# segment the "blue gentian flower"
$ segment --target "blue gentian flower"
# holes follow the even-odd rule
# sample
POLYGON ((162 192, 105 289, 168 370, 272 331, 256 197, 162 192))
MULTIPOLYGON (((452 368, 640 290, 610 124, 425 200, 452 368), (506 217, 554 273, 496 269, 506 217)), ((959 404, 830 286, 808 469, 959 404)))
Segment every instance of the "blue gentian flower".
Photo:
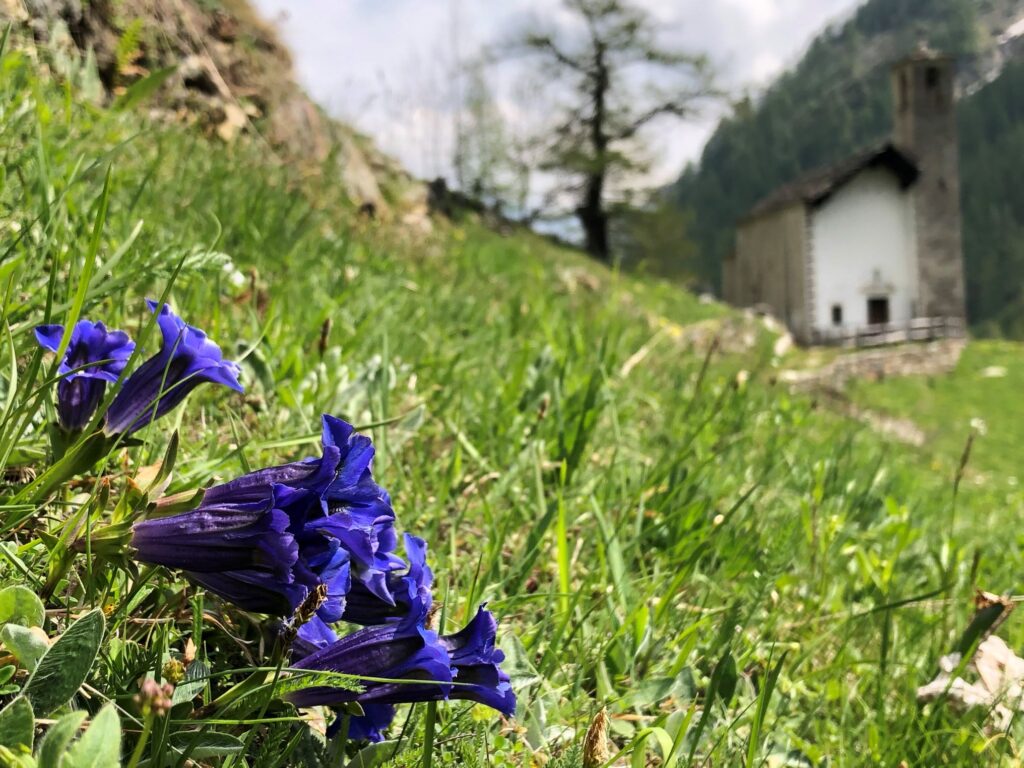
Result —
POLYGON ((187 324, 173 312, 167 304, 157 306, 156 302, 146 300, 150 309, 157 313, 157 322, 162 338, 160 351, 146 361, 129 376, 108 409, 105 419, 105 431, 107 435, 130 434, 164 415, 181 403, 193 389, 203 382, 220 384, 240 392, 244 391, 238 380, 240 369, 236 363, 225 360, 219 347, 201 330, 187 324))
POLYGON ((426 561, 427 545, 423 539, 405 533, 404 542, 408 564, 403 573, 395 571, 387 574, 387 588, 393 599, 389 602, 381 599, 360 582, 353 583, 346 597, 346 604, 342 620, 360 625, 374 625, 398 620, 410 614, 419 613, 425 614, 430 608, 432 601, 431 591, 433 575, 426 561))
MULTIPOLYGON (((308 551, 326 541, 335 541, 347 554, 352 583, 358 585, 360 594, 383 604, 383 610, 396 605, 389 587, 389 575, 406 567, 404 561, 394 553, 396 538, 394 531, 395 516, 387 492, 374 481, 372 475, 373 446, 369 438, 356 433, 353 426, 326 413, 322 418, 322 456, 255 471, 207 491, 203 503, 256 501, 268 499, 275 484, 310 491, 319 500, 297 516, 290 530, 308 551)), ((341 619, 341 595, 332 594, 331 599, 337 610, 327 621, 341 619)), ((322 555, 338 556, 335 550, 322 555)))
POLYGON ((321 501, 313 491, 274 484, 269 499, 228 501, 217 489, 194 510, 134 524, 132 542, 138 560, 182 570, 190 579, 243 609, 279 616, 292 616, 316 592, 315 612, 329 622, 341 617, 350 580, 348 554, 336 539, 308 534, 304 529, 307 517, 321 513, 321 501))
MULTIPOLYGON (((103 323, 80 320, 74 326, 66 352, 58 367, 58 372, 62 377, 58 384, 57 410, 59 426, 70 432, 80 431, 86 427, 103 397, 107 382, 116 382, 136 346, 127 333, 117 330, 108 331, 103 323)), ((36 339, 43 348, 57 353, 64 333, 64 325, 41 325, 35 329, 36 339)))
POLYGON ((220 500, 202 503, 197 509, 175 515, 138 522, 133 526, 132 543, 138 559, 148 563, 184 570, 191 579, 243 609, 281 616, 290 616, 321 583, 315 572, 300 556, 300 547, 291 530, 297 494, 308 493, 277 485, 269 498, 264 500, 231 502, 220 500))
POLYGON ((242 608, 280 616, 291 616, 316 592, 315 614, 326 622, 341 620, 352 584, 359 585, 359 593, 383 605, 382 612, 396 605, 389 589, 389 575, 407 566, 396 554, 380 551, 381 542, 390 542, 382 530, 393 531, 394 515, 386 492, 373 482, 370 468, 373 452, 370 442, 341 420, 325 415, 322 457, 258 470, 207 490, 199 507, 191 512, 135 523, 132 540, 139 560, 183 570, 194 581, 242 608))
POLYGON ((426 629, 420 619, 364 628, 338 639, 293 663, 293 668, 340 673, 362 678, 385 678, 397 682, 379 682, 365 679, 362 693, 330 686, 314 686, 288 694, 286 698, 298 707, 337 705, 354 701, 364 704, 387 704, 445 699, 451 689, 452 675, 448 653, 441 644, 436 632, 426 629))
POLYGON ((497 623, 492 613, 481 606, 475 616, 468 625, 456 634, 440 637, 441 645, 448 651, 455 681, 449 698, 470 700, 490 707, 508 716, 514 715, 516 699, 511 687, 509 675, 500 668, 505 654, 495 647, 497 623))
POLYGON ((428 685, 366 682, 363 694, 327 686, 315 687, 289 695, 288 699, 297 706, 335 706, 356 700, 363 706, 364 716, 350 718, 349 736, 354 739, 360 734, 371 740, 378 740, 395 715, 394 707, 380 707, 375 705, 459 699, 481 703, 509 716, 514 715, 516 700, 509 677, 500 667, 505 655, 495 647, 497 624, 492 614, 481 606, 473 620, 458 633, 440 637, 423 627, 423 615, 412 614, 402 621, 364 628, 339 640, 325 623, 315 619, 301 628, 293 645, 293 668, 336 672, 359 676, 409 680, 427 679, 440 682, 443 678, 439 671, 442 659, 447 666, 452 684, 428 685), (425 677, 423 671, 429 667, 433 676, 425 677))

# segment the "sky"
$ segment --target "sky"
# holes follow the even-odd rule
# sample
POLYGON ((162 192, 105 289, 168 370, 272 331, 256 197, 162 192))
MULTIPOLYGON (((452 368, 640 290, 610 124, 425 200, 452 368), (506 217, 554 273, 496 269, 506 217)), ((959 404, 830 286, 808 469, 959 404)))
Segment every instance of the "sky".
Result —
MULTIPOLYGON (((459 100, 458 80, 451 76, 457 62, 470 60, 513 36, 516 30, 537 22, 557 25, 564 21, 560 0, 253 0, 264 17, 276 24, 291 50, 300 82, 325 109, 373 137, 376 144, 420 178, 450 177, 456 106, 459 100)), ((731 93, 756 92, 797 59, 813 37, 829 23, 843 21, 862 0, 633 0, 656 18, 664 43, 708 54, 721 84, 731 93)), ((688 161, 696 160, 725 107, 721 105, 686 123, 668 119, 652 124, 644 138, 650 147, 651 169, 644 183, 663 184, 674 180, 688 161)), ((552 104, 531 88, 525 63, 488 67, 488 77, 504 117, 525 132, 544 122, 552 104)))

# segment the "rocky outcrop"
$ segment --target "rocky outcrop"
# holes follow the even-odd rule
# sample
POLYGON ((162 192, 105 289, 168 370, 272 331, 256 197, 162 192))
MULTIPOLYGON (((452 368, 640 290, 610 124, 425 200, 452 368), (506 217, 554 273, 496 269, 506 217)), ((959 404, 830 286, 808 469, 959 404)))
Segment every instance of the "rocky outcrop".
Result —
POLYGON ((12 20, 23 38, 61 56, 77 54, 85 65, 94 67, 100 85, 98 97, 111 101, 145 76, 173 67, 173 71, 149 103, 154 117, 191 123, 227 142, 245 134, 265 143, 282 161, 301 165, 310 172, 336 172, 354 206, 382 217, 404 218, 414 212, 402 208, 405 200, 421 200, 423 188, 392 160, 375 149, 370 141, 347 126, 327 117, 296 82, 290 56, 272 28, 243 0, 0 0, 0 19, 12 20))

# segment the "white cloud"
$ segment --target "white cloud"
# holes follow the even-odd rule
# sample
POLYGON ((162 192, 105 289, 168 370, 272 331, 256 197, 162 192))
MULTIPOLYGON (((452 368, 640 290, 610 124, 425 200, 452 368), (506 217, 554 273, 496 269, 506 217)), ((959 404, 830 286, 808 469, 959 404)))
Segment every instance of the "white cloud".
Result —
POLYGON ((723 0, 726 4, 734 9, 751 23, 757 26, 765 26, 778 18, 783 11, 778 0, 723 0))
POLYGON ((780 56, 772 52, 765 52, 760 54, 754 59, 751 71, 754 81, 759 85, 768 83, 777 75, 781 72, 784 67, 784 63, 780 56))
MULTIPOLYGON (((558 0, 370 0, 254 0, 257 7, 271 20, 282 14, 281 30, 293 53, 299 77, 310 93, 330 110, 374 136, 382 148, 397 157, 416 174, 426 177, 448 173, 453 127, 451 112, 456 95, 450 77, 454 61, 509 35, 530 18, 556 23, 565 20, 565 11, 558 0)), ((831 19, 855 6, 860 0, 636 0, 653 14, 667 43, 709 52, 726 87, 736 89, 763 85, 796 57, 817 30, 831 19)), ((654 126, 650 133, 658 159, 650 180, 659 183, 672 180, 686 162, 696 158, 715 124, 714 113, 687 125, 669 121, 654 126)), ((517 107, 538 112, 521 116, 523 122, 542 120, 551 103, 539 100, 517 107)), ((506 89, 516 74, 505 71, 501 77, 506 89)))

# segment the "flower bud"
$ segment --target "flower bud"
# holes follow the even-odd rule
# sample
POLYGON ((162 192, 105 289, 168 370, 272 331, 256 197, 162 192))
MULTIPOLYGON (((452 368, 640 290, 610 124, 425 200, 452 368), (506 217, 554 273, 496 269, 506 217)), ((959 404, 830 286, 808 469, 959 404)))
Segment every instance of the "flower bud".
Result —
POLYGON ((585 736, 583 751, 583 768, 598 768, 608 762, 610 758, 607 739, 608 723, 607 711, 603 709, 596 714, 589 727, 585 736))
POLYGON ((132 698, 139 706, 144 716, 154 715, 159 716, 166 714, 171 709, 174 687, 169 684, 160 685, 154 678, 146 678, 141 685, 139 693, 132 698))
POLYGON ((162 666, 162 677, 171 684, 177 685, 185 678, 186 668, 183 662, 179 659, 171 658, 162 666))

